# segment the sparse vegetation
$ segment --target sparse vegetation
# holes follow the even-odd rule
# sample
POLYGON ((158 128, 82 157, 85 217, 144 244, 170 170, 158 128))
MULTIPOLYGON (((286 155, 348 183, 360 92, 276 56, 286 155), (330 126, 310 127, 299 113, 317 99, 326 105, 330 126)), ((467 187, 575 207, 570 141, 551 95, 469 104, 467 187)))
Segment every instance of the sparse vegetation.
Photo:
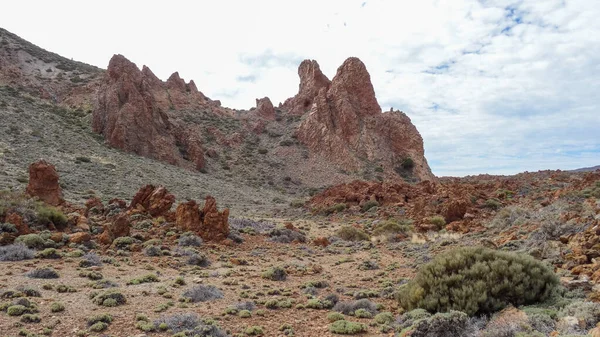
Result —
POLYGON ((348 241, 365 241, 369 240, 369 236, 363 231, 355 227, 351 226, 344 226, 337 231, 336 234, 339 237, 343 240, 348 241))

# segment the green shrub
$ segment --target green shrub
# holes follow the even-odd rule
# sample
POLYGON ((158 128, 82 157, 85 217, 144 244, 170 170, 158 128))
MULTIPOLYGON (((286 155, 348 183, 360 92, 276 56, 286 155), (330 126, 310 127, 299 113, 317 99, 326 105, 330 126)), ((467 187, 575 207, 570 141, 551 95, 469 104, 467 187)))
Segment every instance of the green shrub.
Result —
POLYGON ((324 213, 328 215, 334 213, 338 213, 344 211, 347 207, 348 206, 344 203, 339 203, 329 207, 324 210, 324 213))
POLYGON ((412 223, 410 220, 404 220, 397 222, 392 220, 383 221, 378 223, 373 231, 373 235, 378 236, 383 235, 387 236, 390 235, 403 234, 407 234, 413 230, 412 223))
POLYGON ((262 278, 271 279, 269 280, 278 281, 282 281, 286 280, 287 276, 287 272, 281 267, 271 267, 265 271, 261 274, 262 278))
POLYGON ((103 322, 98 322, 89 327, 89 330, 95 332, 101 332, 107 329, 109 325, 103 322))
POLYGON ((50 308, 52 313, 61 312, 65 310, 65 308, 64 304, 57 302, 53 302, 50 308))
POLYGON ((62 211, 54 207, 45 205, 39 205, 37 208, 37 212, 38 222, 41 224, 47 224, 50 222, 54 224, 58 228, 64 227, 67 223, 67 218, 62 211))
POLYGON ((388 324, 393 322, 394 321, 394 317, 392 313, 388 312, 383 312, 378 314, 374 317, 374 321, 379 324, 388 324))
POLYGON ((337 231, 336 234, 339 237, 343 240, 348 241, 367 241, 369 240, 369 236, 363 231, 352 226, 344 226, 337 231))
POLYGON ((378 207, 379 205, 379 203, 377 201, 373 200, 369 200, 363 204, 361 208, 363 212, 367 212, 368 211, 372 208, 374 207, 378 207))
POLYGON ((494 210, 497 210, 502 207, 502 204, 496 199, 489 199, 485 201, 484 207, 494 210))
POLYGON ((251 336, 260 336, 264 334, 264 331, 262 327, 260 326, 251 326, 247 328, 246 328, 244 332, 246 335, 251 336))
POLYGON ((28 248, 35 249, 40 249, 44 248, 45 244, 45 240, 38 234, 28 234, 24 235, 18 236, 14 243, 21 243, 28 247, 28 248))
POLYGON ((329 322, 333 322, 346 319, 344 318, 346 317, 342 314, 337 312, 332 312, 327 315, 327 319, 329 322))
POLYGON ((88 327, 95 324, 99 322, 103 322, 109 324, 113 321, 113 319, 112 315, 106 313, 102 314, 101 314, 89 317, 87 320, 88 327))
POLYGON ((58 259, 62 256, 60 256, 55 248, 47 248, 42 251, 38 252, 35 256, 36 258, 53 259, 58 259))
POLYGON ((124 295, 119 292, 115 290, 110 290, 104 292, 100 294, 96 294, 92 299, 93 303, 104 306, 111 307, 118 306, 126 303, 126 299, 124 295))
POLYGON ((492 313, 501 309, 510 304, 516 306, 534 303, 547 299, 558 283, 558 279, 550 268, 528 255, 497 251, 481 247, 474 248, 458 248, 439 255, 431 262, 421 267, 414 279, 400 289, 397 297, 402 307, 409 310, 417 308, 422 308, 432 312, 446 312, 450 310, 456 310, 464 312, 470 315, 492 313))
POLYGON ((41 318, 36 314, 25 314, 21 317, 20 321, 24 323, 37 323, 41 322, 41 318))
POLYGON ((347 321, 345 320, 338 320, 329 325, 329 331, 333 333, 340 334, 349 334, 347 335, 363 333, 367 331, 367 327, 365 324, 347 321))
POLYGON ((438 229, 442 229, 446 224, 444 217, 438 215, 430 218, 429 219, 429 223, 436 226, 438 229))
POLYGON ((370 312, 363 308, 359 309, 358 309, 354 312, 354 316, 358 318, 372 318, 373 316, 370 312))
POLYGON ((158 277, 154 274, 148 274, 144 276, 139 278, 133 279, 127 282, 127 285, 136 285, 144 283, 159 282, 159 281, 158 277))
POLYGON ((432 316, 414 321, 412 321, 412 325, 402 330, 401 336, 422 337, 427 337, 431 336, 442 337, 469 336, 472 328, 469 318, 466 313, 455 311, 451 311, 446 313, 438 313, 432 316))
POLYGON ((7 314, 10 316, 19 316, 26 312, 27 312, 27 308, 25 306, 21 305, 13 305, 7 308, 7 314))

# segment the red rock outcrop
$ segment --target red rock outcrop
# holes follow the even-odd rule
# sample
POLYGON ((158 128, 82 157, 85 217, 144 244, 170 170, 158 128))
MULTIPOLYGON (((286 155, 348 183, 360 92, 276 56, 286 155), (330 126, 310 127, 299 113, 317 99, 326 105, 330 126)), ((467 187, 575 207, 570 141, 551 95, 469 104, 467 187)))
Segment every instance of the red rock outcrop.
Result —
POLYGON ((98 90, 97 103, 94 108, 92 126, 94 131, 103 135, 110 145, 133 153, 184 167, 189 166, 188 161, 197 169, 202 169, 205 163, 202 147, 198 137, 192 137, 192 132, 184 125, 178 125, 172 121, 167 113, 169 109, 180 109, 200 106, 207 101, 202 94, 185 83, 177 73, 173 74, 165 84, 161 81, 146 67, 141 71, 134 64, 121 55, 114 55, 98 90))
POLYGON ((103 244, 111 244, 114 239, 130 235, 131 225, 129 216, 125 213, 121 213, 113 219, 108 224, 104 225, 104 230, 102 234, 98 237, 98 241, 103 244))
POLYGON ((169 192, 165 187, 161 186, 156 187, 153 185, 146 185, 139 190, 134 197, 129 207, 131 209, 138 209, 151 215, 151 216, 156 217, 163 215, 169 211, 175 201, 175 196, 169 192))
MULTIPOLYGON (((384 167, 386 176, 410 175, 422 180, 435 180, 424 156, 423 141, 417 130, 406 115, 399 111, 381 112, 369 75, 363 63, 357 58, 349 58, 338 69, 336 75, 330 83, 323 80, 304 81, 301 74, 301 91, 290 101, 286 102, 293 111, 297 111, 299 98, 310 106, 310 111, 297 130, 297 136, 313 153, 321 155, 342 168, 358 172, 365 168, 365 161, 384 167), (412 165, 404 165, 406 158, 412 159, 412 165), (316 91, 318 87, 318 93, 310 98, 316 91)), ((300 72, 307 68, 305 60, 301 66, 300 72)))
POLYGON ((289 112, 290 114, 297 115, 303 115, 311 109, 315 98, 322 88, 328 88, 331 82, 321 71, 317 61, 313 60, 304 60, 300 65, 298 69, 298 74, 300 78, 299 90, 297 95, 292 98, 289 98, 283 105, 289 112))
POLYGON ((270 120, 274 120, 275 118, 275 110, 271 101, 268 97, 265 97, 260 99, 256 99, 256 114, 261 117, 270 120))
POLYGON ((176 225, 180 228, 185 231, 199 232, 202 225, 202 220, 201 215, 198 204, 193 200, 183 203, 179 204, 176 209, 176 225))
POLYGON ((193 200, 180 204, 176 210, 176 225, 186 231, 191 231, 195 232, 206 241, 211 241, 220 242, 225 240, 229 234, 229 224, 228 226, 229 208, 219 212, 216 205, 216 201, 212 196, 207 196, 202 210, 200 210, 198 204, 193 200))
POLYGON ((216 200, 211 196, 207 196, 205 200, 205 204, 202 211, 203 219, 203 225, 200 230, 200 236, 207 241, 221 241, 226 239, 229 234, 228 218, 229 216, 229 209, 225 209, 221 212, 218 211, 216 204, 216 200))
POLYGON ((56 206, 64 203, 61 189, 59 185, 59 178, 55 166, 43 160, 41 160, 31 164, 29 167, 29 182, 26 191, 30 196, 39 198, 39 199, 48 204, 56 206))

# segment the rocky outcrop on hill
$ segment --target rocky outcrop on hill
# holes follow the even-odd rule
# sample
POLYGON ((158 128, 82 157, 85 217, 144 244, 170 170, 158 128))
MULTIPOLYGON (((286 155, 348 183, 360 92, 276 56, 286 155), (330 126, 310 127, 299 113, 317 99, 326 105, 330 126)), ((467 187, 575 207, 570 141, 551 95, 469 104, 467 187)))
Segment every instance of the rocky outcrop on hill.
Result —
POLYGON ((271 101, 268 97, 265 97, 260 99, 256 99, 256 114, 261 117, 270 120, 274 120, 275 118, 275 110, 271 101))
POLYGON ((64 202, 61 189, 59 185, 59 177, 54 166, 44 160, 40 160, 31 164, 29 167, 29 182, 25 192, 31 196, 36 197, 48 204, 56 206, 61 204, 64 202))
POLYGON ((175 200, 175 196, 169 192, 165 187, 161 186, 156 187, 152 185, 146 185, 139 190, 134 197, 129 207, 131 209, 139 209, 150 214, 151 216, 156 217, 164 215, 170 210, 175 200))
MULTIPOLYGON (((310 110, 298 129, 297 136, 312 152, 325 157, 346 170, 360 171, 365 169, 365 162, 381 166, 387 176, 400 175, 406 177, 415 177, 419 180, 430 180, 435 179, 424 156, 423 140, 415 127, 404 113, 397 111, 382 113, 376 98, 369 74, 364 64, 357 58, 349 58, 338 68, 337 73, 330 83, 322 79, 318 81, 305 81, 301 74, 300 93, 286 104, 292 105, 291 111, 297 111, 303 103, 308 103, 310 110)), ((314 73, 319 68, 315 61, 309 61, 314 73)), ((300 74, 307 66, 305 61, 301 64, 300 74)))
POLYGON ((176 210, 176 223, 178 227, 186 231, 196 232, 203 239, 207 241, 212 241, 219 242, 225 240, 229 234, 229 224, 228 226, 229 208, 219 212, 216 205, 216 201, 212 196, 207 196, 202 210, 200 210, 198 204, 193 200, 180 204, 176 210))
POLYGON ((186 84, 175 72, 165 84, 160 80, 146 67, 141 71, 131 62, 121 55, 115 55, 111 60, 107 71, 98 91, 97 103, 94 109, 92 126, 94 131, 103 135, 108 143, 112 146, 147 157, 156 159, 180 166, 188 166, 190 161, 196 169, 202 169, 205 163, 203 149, 198 137, 194 137, 192 132, 184 125, 178 125, 171 121, 167 113, 167 109, 174 108, 181 109, 205 103, 206 99, 195 87, 194 83, 186 84))

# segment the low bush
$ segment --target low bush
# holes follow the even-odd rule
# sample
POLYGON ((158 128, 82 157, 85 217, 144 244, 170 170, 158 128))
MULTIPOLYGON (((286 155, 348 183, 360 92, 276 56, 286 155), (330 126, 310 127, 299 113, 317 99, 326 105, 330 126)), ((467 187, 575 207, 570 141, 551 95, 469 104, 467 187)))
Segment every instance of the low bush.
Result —
POLYGON ((65 305, 59 302, 55 302, 53 303, 52 303, 50 308, 53 313, 61 312, 65 310, 65 305))
POLYGON ((113 290, 109 290, 102 293, 95 295, 92 299, 93 303, 104 306, 110 307, 114 307, 125 304, 126 300, 125 296, 121 293, 117 291, 113 290))
POLYGON ((427 337, 431 336, 442 337, 469 336, 475 332, 475 327, 472 325, 468 315, 462 312, 455 311, 451 311, 446 313, 438 313, 432 316, 414 321, 413 325, 403 329, 400 334, 401 336, 422 337, 427 337))
POLYGON ((154 321, 154 327, 161 332, 167 330, 176 334, 172 336, 183 337, 189 336, 200 337, 226 337, 230 336, 224 331, 218 328, 218 326, 204 322, 195 314, 191 313, 182 313, 169 316, 163 316, 154 321))
POLYGON ((192 233, 187 233, 183 235, 178 239, 178 245, 184 247, 190 247, 188 246, 198 247, 202 245, 203 243, 203 239, 198 236, 192 233))
POLYGON ((19 261, 23 260, 32 259, 35 255, 34 251, 33 251, 23 244, 11 244, 13 245, 0 246, 0 261, 19 261))
POLYGON ((355 312, 360 309, 363 309, 373 315, 377 313, 377 305, 369 300, 365 299, 358 300, 346 302, 339 302, 334 306, 332 310, 335 311, 340 312, 346 315, 354 315, 355 312))
POLYGON ((26 276, 30 278, 49 279, 54 279, 59 278, 59 274, 53 269, 49 268, 38 268, 40 269, 35 269, 27 273, 26 276))
POLYGON ((431 262, 421 267, 415 278, 401 288, 397 297, 401 306, 408 310, 422 308, 432 312, 446 312, 450 310, 456 310, 464 312, 469 315, 493 313, 510 304, 516 306, 530 304, 543 301, 549 297, 558 282, 557 278, 551 269, 544 264, 527 255, 498 251, 480 247, 475 248, 458 248, 439 255, 431 262))
POLYGON ((35 255, 36 258, 51 259, 59 259, 62 257, 61 256, 57 251, 55 248, 47 248, 39 252, 35 255))
POLYGON ((373 235, 379 236, 382 235, 387 236, 401 234, 406 235, 413 231, 412 221, 408 220, 402 220, 398 222, 390 220, 380 222, 376 225, 373 231, 373 235))
POLYGON ((446 224, 445 218, 443 216, 435 215, 437 216, 433 216, 428 219, 429 223, 435 226, 439 229, 442 229, 446 224))
POLYGON ((103 322, 109 324, 113 321, 113 316, 109 314, 105 313, 104 314, 100 314, 92 316, 88 318, 87 317, 87 322, 88 326, 94 325, 95 324, 99 322, 103 322))
POLYGON ((344 226, 337 231, 336 234, 339 237, 343 240, 348 241, 367 241, 370 239, 368 235, 363 231, 359 229, 352 226, 344 226))
POLYGON ((206 285, 198 285, 183 291, 182 297, 187 301, 195 303, 196 302, 203 302, 215 300, 219 299, 223 297, 223 293, 219 289, 212 285, 204 286, 206 285))
POLYGON ((306 236, 302 233, 298 231, 292 230, 285 228, 277 228, 272 230, 269 234, 270 238, 270 241, 281 243, 289 243, 293 242, 306 243, 306 236))
POLYGON ((87 268, 93 266, 100 266, 102 265, 102 261, 100 257, 96 253, 90 252, 92 253, 86 253, 86 254, 82 256, 82 260, 79 262, 79 266, 85 268, 87 268))
POLYGON ((371 208, 375 207, 378 207, 379 205, 380 204, 376 201, 374 200, 370 200, 366 202, 361 206, 361 210, 364 212, 365 212, 369 211, 371 208))
POLYGON ((367 331, 367 327, 365 324, 343 320, 337 320, 329 325, 329 331, 333 333, 349 335, 362 333, 367 331))
POLYGON ((158 277, 154 274, 148 274, 139 278, 133 279, 127 282, 127 285, 136 285, 144 283, 158 282, 160 281, 158 277))
POLYGON ((144 248, 144 254, 147 256, 152 257, 161 256, 162 254, 160 247, 152 245, 150 245, 144 248))
POLYGON ((191 253, 187 258, 186 263, 189 265, 193 265, 203 267, 207 267, 210 265, 210 261, 206 255, 198 253, 191 253))
POLYGON ((269 279, 275 281, 285 281, 287 277, 287 274, 285 270, 281 267, 271 267, 265 271, 261 274, 262 278, 269 279))

